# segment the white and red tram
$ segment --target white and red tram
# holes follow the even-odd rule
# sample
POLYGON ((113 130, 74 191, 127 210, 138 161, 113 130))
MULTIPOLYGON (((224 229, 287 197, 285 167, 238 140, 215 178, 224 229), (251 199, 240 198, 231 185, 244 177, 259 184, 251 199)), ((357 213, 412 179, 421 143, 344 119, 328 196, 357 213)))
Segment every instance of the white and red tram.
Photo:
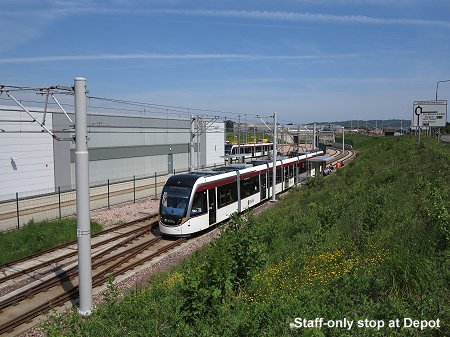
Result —
MULTIPOLYGON (((202 231, 229 218, 235 212, 239 213, 271 197, 272 191, 273 163, 268 161, 256 161, 252 166, 245 164, 225 166, 211 171, 203 171, 174 175, 168 179, 161 194, 160 205, 160 218, 159 225, 161 233, 165 235, 178 237, 189 236, 194 233, 202 231)), ((321 150, 294 157, 278 160, 276 164, 276 184, 275 193, 280 193, 298 183, 300 176, 306 172, 306 162, 308 158, 324 155, 321 150)))
POLYGON ((238 145, 229 143, 225 143, 225 155, 235 155, 242 154, 246 158, 253 158, 269 156, 272 152, 273 147, 273 143, 264 143, 244 144, 238 145))

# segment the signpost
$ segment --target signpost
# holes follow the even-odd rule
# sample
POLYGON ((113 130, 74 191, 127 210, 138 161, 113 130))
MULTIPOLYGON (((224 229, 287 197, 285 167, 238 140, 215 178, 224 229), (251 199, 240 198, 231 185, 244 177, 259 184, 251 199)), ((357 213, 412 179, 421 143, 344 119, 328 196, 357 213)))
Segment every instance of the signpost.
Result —
POLYGON ((414 113, 412 121, 412 127, 416 127, 416 131, 418 135, 418 143, 420 146, 420 133, 422 127, 427 127, 427 130, 431 130, 433 127, 436 128, 445 127, 447 120, 447 100, 436 100, 434 101, 414 101, 413 111, 414 113))
POLYGON ((413 119, 413 126, 418 127, 426 126, 433 127, 445 127, 447 120, 447 100, 439 100, 437 101, 414 101, 414 106, 413 110, 416 118, 413 119))

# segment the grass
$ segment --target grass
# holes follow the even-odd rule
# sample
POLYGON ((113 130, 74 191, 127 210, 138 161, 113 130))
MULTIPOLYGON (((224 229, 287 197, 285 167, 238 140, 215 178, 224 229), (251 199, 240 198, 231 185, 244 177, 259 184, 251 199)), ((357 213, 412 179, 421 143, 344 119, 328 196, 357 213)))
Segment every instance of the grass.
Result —
MULTIPOLYGON (((239 139, 235 138, 234 140, 234 133, 231 131, 227 131, 226 138, 226 140, 234 144, 234 143, 237 144, 239 139)), ((249 131, 247 136, 248 142, 250 144, 254 143, 253 131, 249 131)), ((261 132, 256 132, 256 139, 258 144, 263 137, 263 133, 261 132)), ((245 132, 241 131, 241 144, 245 144, 246 137, 245 132)), ((264 134, 264 140, 265 138, 267 143, 272 141, 272 137, 268 134, 264 134)))
POLYGON ((447 181, 450 170, 450 147, 425 138, 419 148, 413 137, 377 138, 351 137, 359 153, 356 160, 334 175, 312 179, 306 188, 293 190, 273 207, 257 217, 251 215, 245 220, 236 216, 223 235, 170 272, 154 276, 147 287, 128 294, 120 301, 113 285, 105 295, 106 301, 97 307, 90 319, 80 319, 76 312, 61 316, 53 315, 45 327, 48 335, 89 336, 141 336, 341 336, 450 336, 450 186, 447 181), (300 329, 290 332, 289 325, 297 317, 312 319, 322 317, 326 320, 381 320, 387 325, 379 331, 369 327, 348 330, 344 328, 300 329), (422 320, 440 320, 441 328, 421 330, 416 328, 387 327, 388 321, 398 319, 403 325, 403 318, 422 320))
MULTIPOLYGON (((76 239, 76 219, 63 219, 65 220, 45 221, 37 223, 32 222, 25 226, 15 231, 0 233, 0 245, 2 248, 0 251, 0 265, 36 253, 49 249, 56 246, 76 239)), ((101 231, 101 226, 95 222, 91 222, 91 232, 94 233, 101 231)))

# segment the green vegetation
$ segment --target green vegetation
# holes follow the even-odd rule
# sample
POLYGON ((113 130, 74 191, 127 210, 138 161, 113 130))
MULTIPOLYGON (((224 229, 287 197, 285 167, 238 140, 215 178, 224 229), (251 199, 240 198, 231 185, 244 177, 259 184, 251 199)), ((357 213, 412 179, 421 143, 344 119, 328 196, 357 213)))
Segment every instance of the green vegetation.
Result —
POLYGON ((450 186, 447 181, 450 170, 450 147, 425 138, 418 148, 416 139, 408 137, 374 138, 352 137, 355 146, 360 152, 357 159, 332 176, 314 178, 306 188, 297 189, 288 194, 274 207, 258 216, 248 215, 246 221, 236 216, 221 237, 170 272, 153 276, 148 288, 131 292, 119 301, 117 289, 111 284, 105 295, 105 303, 98 306, 90 319, 80 319, 76 312, 63 316, 53 316, 45 326, 48 335, 90 336, 308 336, 450 336, 450 330, 450 186), (322 317, 326 320, 382 320, 387 323, 391 320, 407 318, 422 320, 440 320, 441 329, 394 328, 331 328, 290 330, 289 325, 297 317, 312 319, 322 317))
MULTIPOLYGON (((45 221, 38 223, 31 222, 27 225, 15 231, 0 233, 0 264, 4 264, 11 261, 39 252, 76 239, 76 219, 65 219, 54 221, 45 221)), ((91 232, 94 233, 101 231, 101 226, 95 222, 91 222, 91 232)))
MULTIPOLYGON (((256 135, 256 141, 259 143, 263 138, 263 134, 266 141, 267 142, 271 142, 272 138, 271 134, 266 133, 262 134, 264 133, 258 131, 255 135, 256 135)), ((237 144, 238 142, 238 133, 234 134, 232 130, 229 134, 227 130, 226 138, 229 142, 237 144), (233 138, 236 134, 236 138, 234 140, 233 138)), ((248 137, 248 143, 254 143, 253 131, 249 129, 247 139, 248 137)), ((246 136, 245 132, 241 130, 240 137, 241 144, 245 144, 246 142, 246 136)))

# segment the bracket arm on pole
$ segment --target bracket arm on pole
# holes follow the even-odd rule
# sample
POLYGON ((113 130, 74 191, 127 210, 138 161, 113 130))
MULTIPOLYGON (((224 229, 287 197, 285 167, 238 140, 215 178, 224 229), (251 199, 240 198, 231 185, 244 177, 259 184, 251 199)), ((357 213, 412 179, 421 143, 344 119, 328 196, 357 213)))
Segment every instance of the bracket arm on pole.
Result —
POLYGON ((51 135, 53 139, 58 140, 59 140, 57 136, 51 131, 43 124, 38 121, 33 114, 20 103, 14 96, 10 94, 10 92, 6 90, 5 93, 6 91, 7 96, 13 100, 18 105, 33 119, 33 122, 35 122, 41 126, 45 131, 51 135))

